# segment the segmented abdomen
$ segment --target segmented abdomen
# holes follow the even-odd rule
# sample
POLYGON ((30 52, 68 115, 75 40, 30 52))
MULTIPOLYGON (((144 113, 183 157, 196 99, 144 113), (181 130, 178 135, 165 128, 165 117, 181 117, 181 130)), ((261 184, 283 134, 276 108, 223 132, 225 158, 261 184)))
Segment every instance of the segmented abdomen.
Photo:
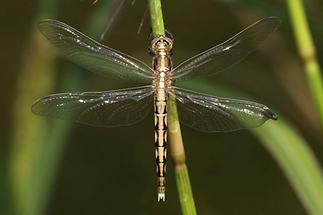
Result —
POLYGON ((157 92, 155 99, 154 117, 155 119, 155 145, 156 165, 157 175, 158 195, 158 201, 162 200, 165 201, 166 175, 166 164, 167 142, 167 99, 166 94, 164 90, 158 90, 163 92, 157 92))

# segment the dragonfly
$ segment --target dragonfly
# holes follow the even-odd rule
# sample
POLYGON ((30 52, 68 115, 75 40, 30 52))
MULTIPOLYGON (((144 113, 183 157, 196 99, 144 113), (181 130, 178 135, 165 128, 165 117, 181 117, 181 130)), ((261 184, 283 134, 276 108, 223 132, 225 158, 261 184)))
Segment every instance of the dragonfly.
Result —
POLYGON ((253 51, 278 27, 280 20, 276 17, 266 17, 256 22, 230 38, 224 42, 194 56, 174 67, 172 61, 173 38, 166 36, 159 36, 152 39, 149 48, 152 55, 152 67, 137 59, 99 43, 66 24, 56 20, 44 20, 39 23, 39 30, 66 58, 90 71, 105 75, 113 75, 142 84, 142 86, 99 92, 70 92, 48 95, 37 100, 32 106, 32 112, 38 115, 59 119, 70 120, 92 126, 112 127, 117 126, 130 126, 145 118, 150 111, 154 110, 154 128, 155 136, 154 140, 157 178, 157 201, 165 201, 166 179, 167 129, 167 112, 170 99, 175 99, 181 123, 197 130, 205 132, 221 132, 258 127, 268 120, 277 120, 277 115, 266 106, 255 102, 219 97, 196 92, 178 87, 178 82, 203 75, 210 75, 224 70, 240 61, 253 51))

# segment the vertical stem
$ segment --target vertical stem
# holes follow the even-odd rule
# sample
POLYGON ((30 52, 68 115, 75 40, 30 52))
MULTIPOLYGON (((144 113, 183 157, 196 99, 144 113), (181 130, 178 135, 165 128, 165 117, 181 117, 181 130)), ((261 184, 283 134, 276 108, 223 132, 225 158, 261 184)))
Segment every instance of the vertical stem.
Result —
POLYGON ((164 24, 163 19, 162 9, 160 0, 149 0, 149 7, 151 22, 152 32, 154 37, 160 36, 164 36, 165 34, 164 24))
POLYGON ((316 51, 312 39, 306 17, 302 0, 287 0, 288 7, 290 15, 299 52, 304 62, 305 72, 306 70, 307 79, 310 89, 316 108, 319 112, 320 120, 322 128, 323 128, 323 85, 322 81, 321 70, 316 58, 316 51))
MULTIPOLYGON (((187 215, 195 215, 196 213, 195 205, 189 178, 188 170, 185 161, 185 153, 177 111, 176 102, 174 97, 170 97, 168 103, 168 135, 170 150, 170 154, 172 158, 175 168, 175 172, 177 185, 182 212, 182 214, 187 215)), ((154 37, 165 35, 164 23, 163 20, 162 9, 160 0, 149 0, 149 7, 151 20, 152 32, 154 37)))
POLYGON ((171 96, 169 99, 168 108, 168 134, 170 149, 170 154, 172 158, 173 162, 175 166, 175 173, 179 196, 182 212, 182 214, 187 215, 197 215, 192 191, 190 183, 189 175, 187 167, 185 161, 185 152, 181 132, 178 116, 175 98, 171 96))
MULTIPOLYGON (((49 127, 46 122, 32 115, 30 109, 32 102, 41 95, 50 92, 55 84, 56 77, 54 69, 55 56, 48 44, 39 33, 33 29, 30 33, 30 40, 22 46, 22 62, 18 78, 16 84, 16 90, 15 101, 12 106, 12 114, 11 145, 10 159, 8 164, 10 183, 12 195, 12 213, 22 215, 38 215, 43 214, 44 209, 47 204, 52 177, 55 173, 54 162, 55 153, 59 154, 63 144, 50 144, 56 142, 47 143, 46 138, 48 133, 49 127)), ((50 17, 55 16, 57 9, 57 1, 51 0, 38 1, 39 5, 34 22, 38 21, 41 17, 50 17)))
MULTIPOLYGON (((70 131, 70 122, 64 121, 55 121, 49 125, 38 117, 31 114, 30 107, 36 98, 48 94, 55 84, 56 79, 55 70, 55 55, 48 42, 38 31, 32 32, 31 39, 24 48, 23 61, 22 67, 17 82, 17 93, 15 101, 12 108, 13 110, 13 128, 11 132, 11 152, 9 164, 10 178, 13 207, 13 214, 26 215, 40 215, 45 213, 56 172, 63 148, 70 131)), ((100 5, 99 11, 95 13, 93 18, 88 22, 91 29, 87 30, 94 34, 105 25, 97 20, 103 20, 111 10, 114 1, 104 1, 105 3, 100 5)), ((43 0, 39 2, 39 10, 34 22, 38 21, 43 17, 55 17, 58 7, 58 1, 52 0, 43 0)), ((81 85, 81 77, 79 71, 74 67, 65 68, 63 88, 74 88, 81 85)))

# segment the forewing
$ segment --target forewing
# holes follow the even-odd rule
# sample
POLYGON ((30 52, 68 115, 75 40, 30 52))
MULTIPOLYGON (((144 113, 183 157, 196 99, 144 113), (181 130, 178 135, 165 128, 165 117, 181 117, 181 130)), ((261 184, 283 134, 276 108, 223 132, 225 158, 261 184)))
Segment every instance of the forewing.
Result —
POLYGON ((105 46, 95 41, 73 28, 64 23, 54 20, 45 20, 39 23, 39 29, 45 37, 65 55, 69 59, 73 62, 91 71, 97 72, 106 75, 113 74, 125 79, 134 79, 137 81, 146 82, 150 82, 152 75, 152 69, 144 63, 132 57, 105 46))
POLYGON ((35 102, 32 107, 32 112, 39 115, 57 119, 70 120, 77 122, 94 126, 109 127, 131 125, 139 121, 144 118, 152 107, 152 97, 153 91, 151 86, 144 86, 146 87, 131 88, 127 89, 102 92, 65 93, 49 95, 42 98, 35 102))
POLYGON ((280 22, 279 18, 273 17, 269 17, 260 20, 245 29, 239 33, 232 37, 226 41, 203 52, 185 61, 175 68, 173 72, 175 80, 184 80, 190 77, 194 76, 207 75, 216 73, 222 71, 235 64, 239 62, 244 58, 250 53, 256 49, 258 45, 270 35, 276 29, 280 22))
POLYGON ((187 90, 175 87, 170 96, 176 96, 178 109, 180 120, 182 123, 197 130, 208 132, 218 132, 238 130, 240 129, 257 127, 261 125, 269 119, 277 119, 277 115, 272 112, 269 108, 264 105, 258 103, 240 100, 225 98, 202 94, 195 93, 187 90))

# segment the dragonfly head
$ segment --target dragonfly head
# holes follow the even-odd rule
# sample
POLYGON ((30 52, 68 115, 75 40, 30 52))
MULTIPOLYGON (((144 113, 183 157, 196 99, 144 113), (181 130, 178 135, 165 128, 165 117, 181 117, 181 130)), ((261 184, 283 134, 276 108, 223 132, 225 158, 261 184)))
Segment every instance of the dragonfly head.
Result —
POLYGON ((160 36, 155 38, 151 41, 151 43, 149 48, 149 52, 153 55, 155 55, 162 51, 162 52, 166 52, 171 55, 173 46, 173 39, 164 36, 160 36))

